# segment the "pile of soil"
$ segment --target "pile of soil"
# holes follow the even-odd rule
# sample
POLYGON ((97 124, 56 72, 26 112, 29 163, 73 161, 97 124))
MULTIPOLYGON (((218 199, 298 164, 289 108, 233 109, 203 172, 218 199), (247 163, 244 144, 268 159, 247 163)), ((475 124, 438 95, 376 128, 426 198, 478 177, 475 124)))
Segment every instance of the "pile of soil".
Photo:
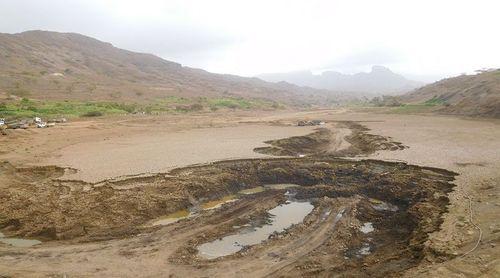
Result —
POLYGON ((296 136, 282 139, 266 141, 265 143, 272 146, 255 148, 254 152, 279 156, 320 155, 326 155, 344 157, 351 157, 359 155, 368 155, 380 150, 390 150, 394 151, 404 149, 408 147, 395 141, 391 138, 368 133, 369 129, 359 123, 348 121, 338 122, 338 127, 351 129, 351 134, 344 139, 351 145, 346 149, 340 150, 333 150, 329 147, 334 144, 335 137, 332 131, 327 128, 319 128, 314 132, 304 136, 296 136))

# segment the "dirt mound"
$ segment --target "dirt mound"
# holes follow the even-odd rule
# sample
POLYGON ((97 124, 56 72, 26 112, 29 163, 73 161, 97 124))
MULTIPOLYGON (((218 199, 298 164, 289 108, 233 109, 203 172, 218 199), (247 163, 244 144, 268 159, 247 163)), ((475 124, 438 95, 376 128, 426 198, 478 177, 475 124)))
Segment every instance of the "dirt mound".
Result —
POLYGON ((351 145, 347 148, 342 150, 336 150, 331 148, 337 139, 329 128, 319 128, 313 133, 303 136, 297 136, 281 139, 268 141, 264 142, 272 146, 255 148, 255 152, 280 156, 321 155, 329 155, 343 157, 351 157, 359 155, 368 155, 380 150, 401 150, 407 147, 401 143, 394 141, 390 138, 378 135, 368 133, 369 129, 359 123, 347 121, 345 122, 338 122, 339 127, 344 127, 350 129, 352 133, 344 139, 351 145))
POLYGON ((276 155, 279 156, 295 156, 309 154, 318 154, 327 152, 332 140, 332 132, 326 128, 320 128, 313 133, 303 136, 296 136, 282 139, 266 141, 265 143, 271 145, 270 147, 263 147, 255 148, 254 151, 259 153, 276 155))
POLYGON ((346 141, 351 144, 348 149, 342 150, 336 153, 336 155, 341 156, 345 156, 368 155, 374 153, 379 150, 392 150, 390 151, 402 150, 408 147, 399 142, 392 140, 392 138, 368 133, 369 129, 359 123, 353 122, 341 122, 341 124, 348 128, 352 131, 351 135, 346 137, 346 141))

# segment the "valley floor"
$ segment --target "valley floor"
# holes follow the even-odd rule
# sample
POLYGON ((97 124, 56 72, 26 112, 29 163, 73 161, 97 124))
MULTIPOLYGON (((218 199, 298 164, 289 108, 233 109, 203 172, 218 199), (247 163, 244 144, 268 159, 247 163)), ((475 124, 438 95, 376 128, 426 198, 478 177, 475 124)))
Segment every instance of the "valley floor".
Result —
MULTIPOLYGON (((0 160, 9 164, 0 169, 0 190, 9 191, 9 186, 23 188, 15 193, 30 192, 24 185, 37 183, 38 174, 49 183, 56 181, 60 187, 71 185, 69 191, 57 197, 62 199, 74 192, 84 194, 87 184, 94 188, 121 187, 125 191, 141 185, 125 183, 141 177, 156 179, 170 176, 183 177, 191 175, 190 166, 228 160, 267 159, 270 155, 254 152, 254 148, 265 147, 264 141, 311 134, 316 127, 297 127, 297 121, 319 119, 327 122, 324 127, 332 132, 328 152, 338 152, 349 148, 348 136, 354 131, 344 125, 346 121, 358 123, 368 128, 370 134, 380 135, 409 147, 402 150, 378 150, 374 153, 357 155, 354 160, 369 159, 408 163, 414 165, 439 168, 458 173, 453 190, 449 195, 450 203, 442 216, 443 222, 437 231, 432 230, 424 245, 423 259, 397 275, 412 277, 500 277, 500 133, 500 120, 475 120, 452 117, 379 114, 342 110, 316 110, 318 111, 242 112, 187 115, 113 117, 71 122, 45 129, 16 130, 0 138, 0 160), (34 171, 50 165, 57 166, 62 172, 55 176, 34 171), (34 174, 23 176, 22 168, 32 169, 34 174), (183 167, 182 175, 170 172, 183 167), (482 240, 475 249, 480 232, 482 240)), ((343 257, 316 258, 314 262, 303 260, 314 250, 329 252, 320 248, 328 242, 334 248, 342 248, 327 240, 348 237, 349 227, 360 223, 348 223, 345 217, 340 223, 338 233, 330 229, 334 216, 323 219, 316 210, 305 220, 310 226, 301 226, 292 231, 300 238, 291 236, 288 244, 273 243, 266 249, 251 249, 249 254, 208 263, 192 257, 193 240, 218 236, 227 231, 220 227, 214 233, 215 225, 225 225, 230 222, 223 215, 245 219, 253 217, 244 211, 250 208, 262 212, 283 201, 270 193, 262 193, 261 202, 257 205, 245 197, 219 214, 209 212, 206 218, 195 223, 186 221, 160 228, 133 231, 128 228, 121 235, 97 240, 98 236, 79 239, 68 232, 66 240, 43 240, 42 244, 27 248, 14 247, 0 243, 0 277, 65 275, 71 276, 228 276, 252 273, 257 276, 293 276, 305 273, 303 267, 314 265, 319 268, 318 272, 305 272, 309 275, 328 275, 327 266, 341 264, 343 257), (279 260, 268 254, 290 254, 279 260)), ((318 201, 316 208, 337 212, 346 207, 354 207, 365 202, 357 194, 349 197, 318 201)), ((198 175, 196 182, 211 182, 211 175, 219 169, 211 169, 198 175)), ((24 208, 0 205, 0 216, 24 208)), ((170 200, 178 199, 183 188, 179 189, 170 200)), ((3 233, 15 232, 11 224, 3 224, 9 228, 3 233)), ((139 221, 140 209, 136 216, 130 218, 130 222, 139 221)), ((345 212, 355 219, 355 209, 345 212)), ((136 198, 133 192, 129 192, 128 198, 136 198)), ((107 210, 116 208, 113 203, 107 210)), ((147 199, 144 204, 155 201, 147 199)), ((70 222, 75 219, 58 220, 70 222)), ((360 162, 360 167, 369 167, 360 162)))

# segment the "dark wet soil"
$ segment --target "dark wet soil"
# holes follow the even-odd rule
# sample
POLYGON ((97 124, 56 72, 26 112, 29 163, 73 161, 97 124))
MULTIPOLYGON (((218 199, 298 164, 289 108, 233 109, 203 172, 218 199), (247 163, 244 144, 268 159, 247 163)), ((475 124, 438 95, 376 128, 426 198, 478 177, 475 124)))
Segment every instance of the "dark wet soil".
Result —
MULTIPOLYGON (((186 219, 170 225, 178 225, 178 230, 205 227, 205 231, 187 242, 168 259, 172 263, 210 268, 227 259, 250 258, 252 254, 269 253, 280 262, 275 274, 271 268, 268 275, 286 275, 286 270, 293 270, 293 276, 329 276, 333 274, 352 276, 391 276, 421 263, 428 253, 424 244, 430 233, 438 230, 449 203, 448 194, 452 189, 455 174, 446 170, 410 165, 404 163, 369 160, 356 161, 337 158, 332 154, 315 151, 325 149, 326 137, 331 137, 328 130, 320 129, 307 138, 291 138, 271 143, 272 147, 291 154, 305 144, 309 146, 311 156, 300 158, 252 159, 225 161, 176 169, 170 172, 144 177, 132 177, 117 181, 111 180, 97 184, 60 180, 66 169, 54 167, 17 168, 5 162, 0 165, 0 180, 5 181, 0 187, 0 229, 6 236, 39 239, 43 241, 62 240, 69 242, 84 242, 126 237, 161 229, 147 224, 159 217, 215 200, 219 200, 242 191, 270 184, 296 184, 300 186, 245 194, 238 201, 225 204, 215 212, 201 213, 198 217, 186 219), (211 261, 199 257, 197 246, 236 233, 246 225, 263 220, 270 209, 286 202, 285 191, 290 192, 296 200, 306 200, 314 205, 313 211, 303 221, 282 233, 271 235, 268 241, 254 246, 247 246, 237 253, 211 261), (359 229, 368 221, 374 228, 367 234, 359 229)), ((348 139, 352 145, 344 154, 366 153, 378 149, 400 149, 405 147, 389 139, 368 134, 358 123, 347 123, 354 131, 348 139)))
POLYGON ((280 156, 290 156, 311 155, 318 156, 325 155, 343 157, 351 157, 361 155, 368 155, 380 150, 390 150, 395 151, 407 148, 408 147, 387 137, 368 133, 369 129, 357 122, 344 121, 336 123, 340 127, 351 129, 351 134, 344 139, 351 145, 348 148, 340 150, 332 150, 331 146, 334 142, 335 138, 334 134, 329 128, 319 128, 314 132, 304 136, 298 136, 275 140, 265 141, 271 146, 255 148, 254 151, 265 154, 280 156))

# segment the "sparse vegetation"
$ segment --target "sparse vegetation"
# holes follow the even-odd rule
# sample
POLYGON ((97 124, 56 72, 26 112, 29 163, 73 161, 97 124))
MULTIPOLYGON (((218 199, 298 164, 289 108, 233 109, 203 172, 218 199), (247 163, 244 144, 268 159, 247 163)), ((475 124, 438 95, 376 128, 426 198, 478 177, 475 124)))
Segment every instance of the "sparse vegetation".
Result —
POLYGON ((96 117, 103 116, 103 113, 99 111, 92 111, 88 112, 82 115, 84 117, 96 117))
POLYGON ((221 98, 209 99, 207 101, 208 106, 212 109, 213 108, 217 109, 221 108, 238 109, 278 109, 283 107, 276 102, 262 99, 255 99, 233 98, 225 98, 221 98))
POLYGON ((67 101, 41 101, 24 98, 18 100, 3 102, 0 105, 0 118, 21 118, 38 116, 47 117, 57 116, 76 117, 90 117, 106 115, 127 114, 141 112, 152 114, 204 111, 216 111, 220 109, 279 109, 284 107, 281 104, 271 101, 256 99, 251 100, 235 98, 204 98, 190 99, 181 97, 171 96, 148 104, 105 102, 89 102, 67 101))
POLYGON ((133 112, 135 109, 135 105, 104 102, 100 103, 88 102, 53 101, 39 101, 23 98, 22 100, 6 102, 0 105, 0 117, 11 118, 19 118, 39 116, 45 117, 58 116, 78 117, 79 116, 97 116, 109 114, 124 114, 133 112))
POLYGON ((391 96, 384 96, 380 97, 375 97, 369 102, 372 104, 379 107, 383 106, 390 107, 397 107, 402 105, 402 104, 397 97, 391 96))
POLYGON ((432 105, 418 104, 403 104, 403 105, 396 107, 392 108, 389 112, 395 113, 399 113, 403 114, 410 113, 424 113, 431 112, 436 109, 436 107, 432 105))
POLYGON ((142 111, 149 113, 178 112, 183 112, 181 113, 207 110, 208 111, 216 111, 220 109, 272 109, 272 110, 285 108, 283 105, 276 102, 262 99, 254 99, 232 98, 227 97, 221 98, 213 98, 201 97, 194 99, 183 98, 183 97, 170 96, 166 98, 158 100, 141 108, 142 111))
POLYGON ((379 107, 391 107, 390 112, 395 113, 403 113, 401 114, 410 113, 424 113, 431 112, 443 106, 447 106, 449 104, 445 101, 435 96, 435 97, 424 102, 418 103, 411 103, 409 104, 401 103, 399 97, 389 96, 384 96, 380 97, 374 97, 369 103, 372 105, 379 107))
POLYGON ((446 101, 435 96, 431 99, 424 102, 424 105, 430 106, 445 105, 446 103, 446 101))

